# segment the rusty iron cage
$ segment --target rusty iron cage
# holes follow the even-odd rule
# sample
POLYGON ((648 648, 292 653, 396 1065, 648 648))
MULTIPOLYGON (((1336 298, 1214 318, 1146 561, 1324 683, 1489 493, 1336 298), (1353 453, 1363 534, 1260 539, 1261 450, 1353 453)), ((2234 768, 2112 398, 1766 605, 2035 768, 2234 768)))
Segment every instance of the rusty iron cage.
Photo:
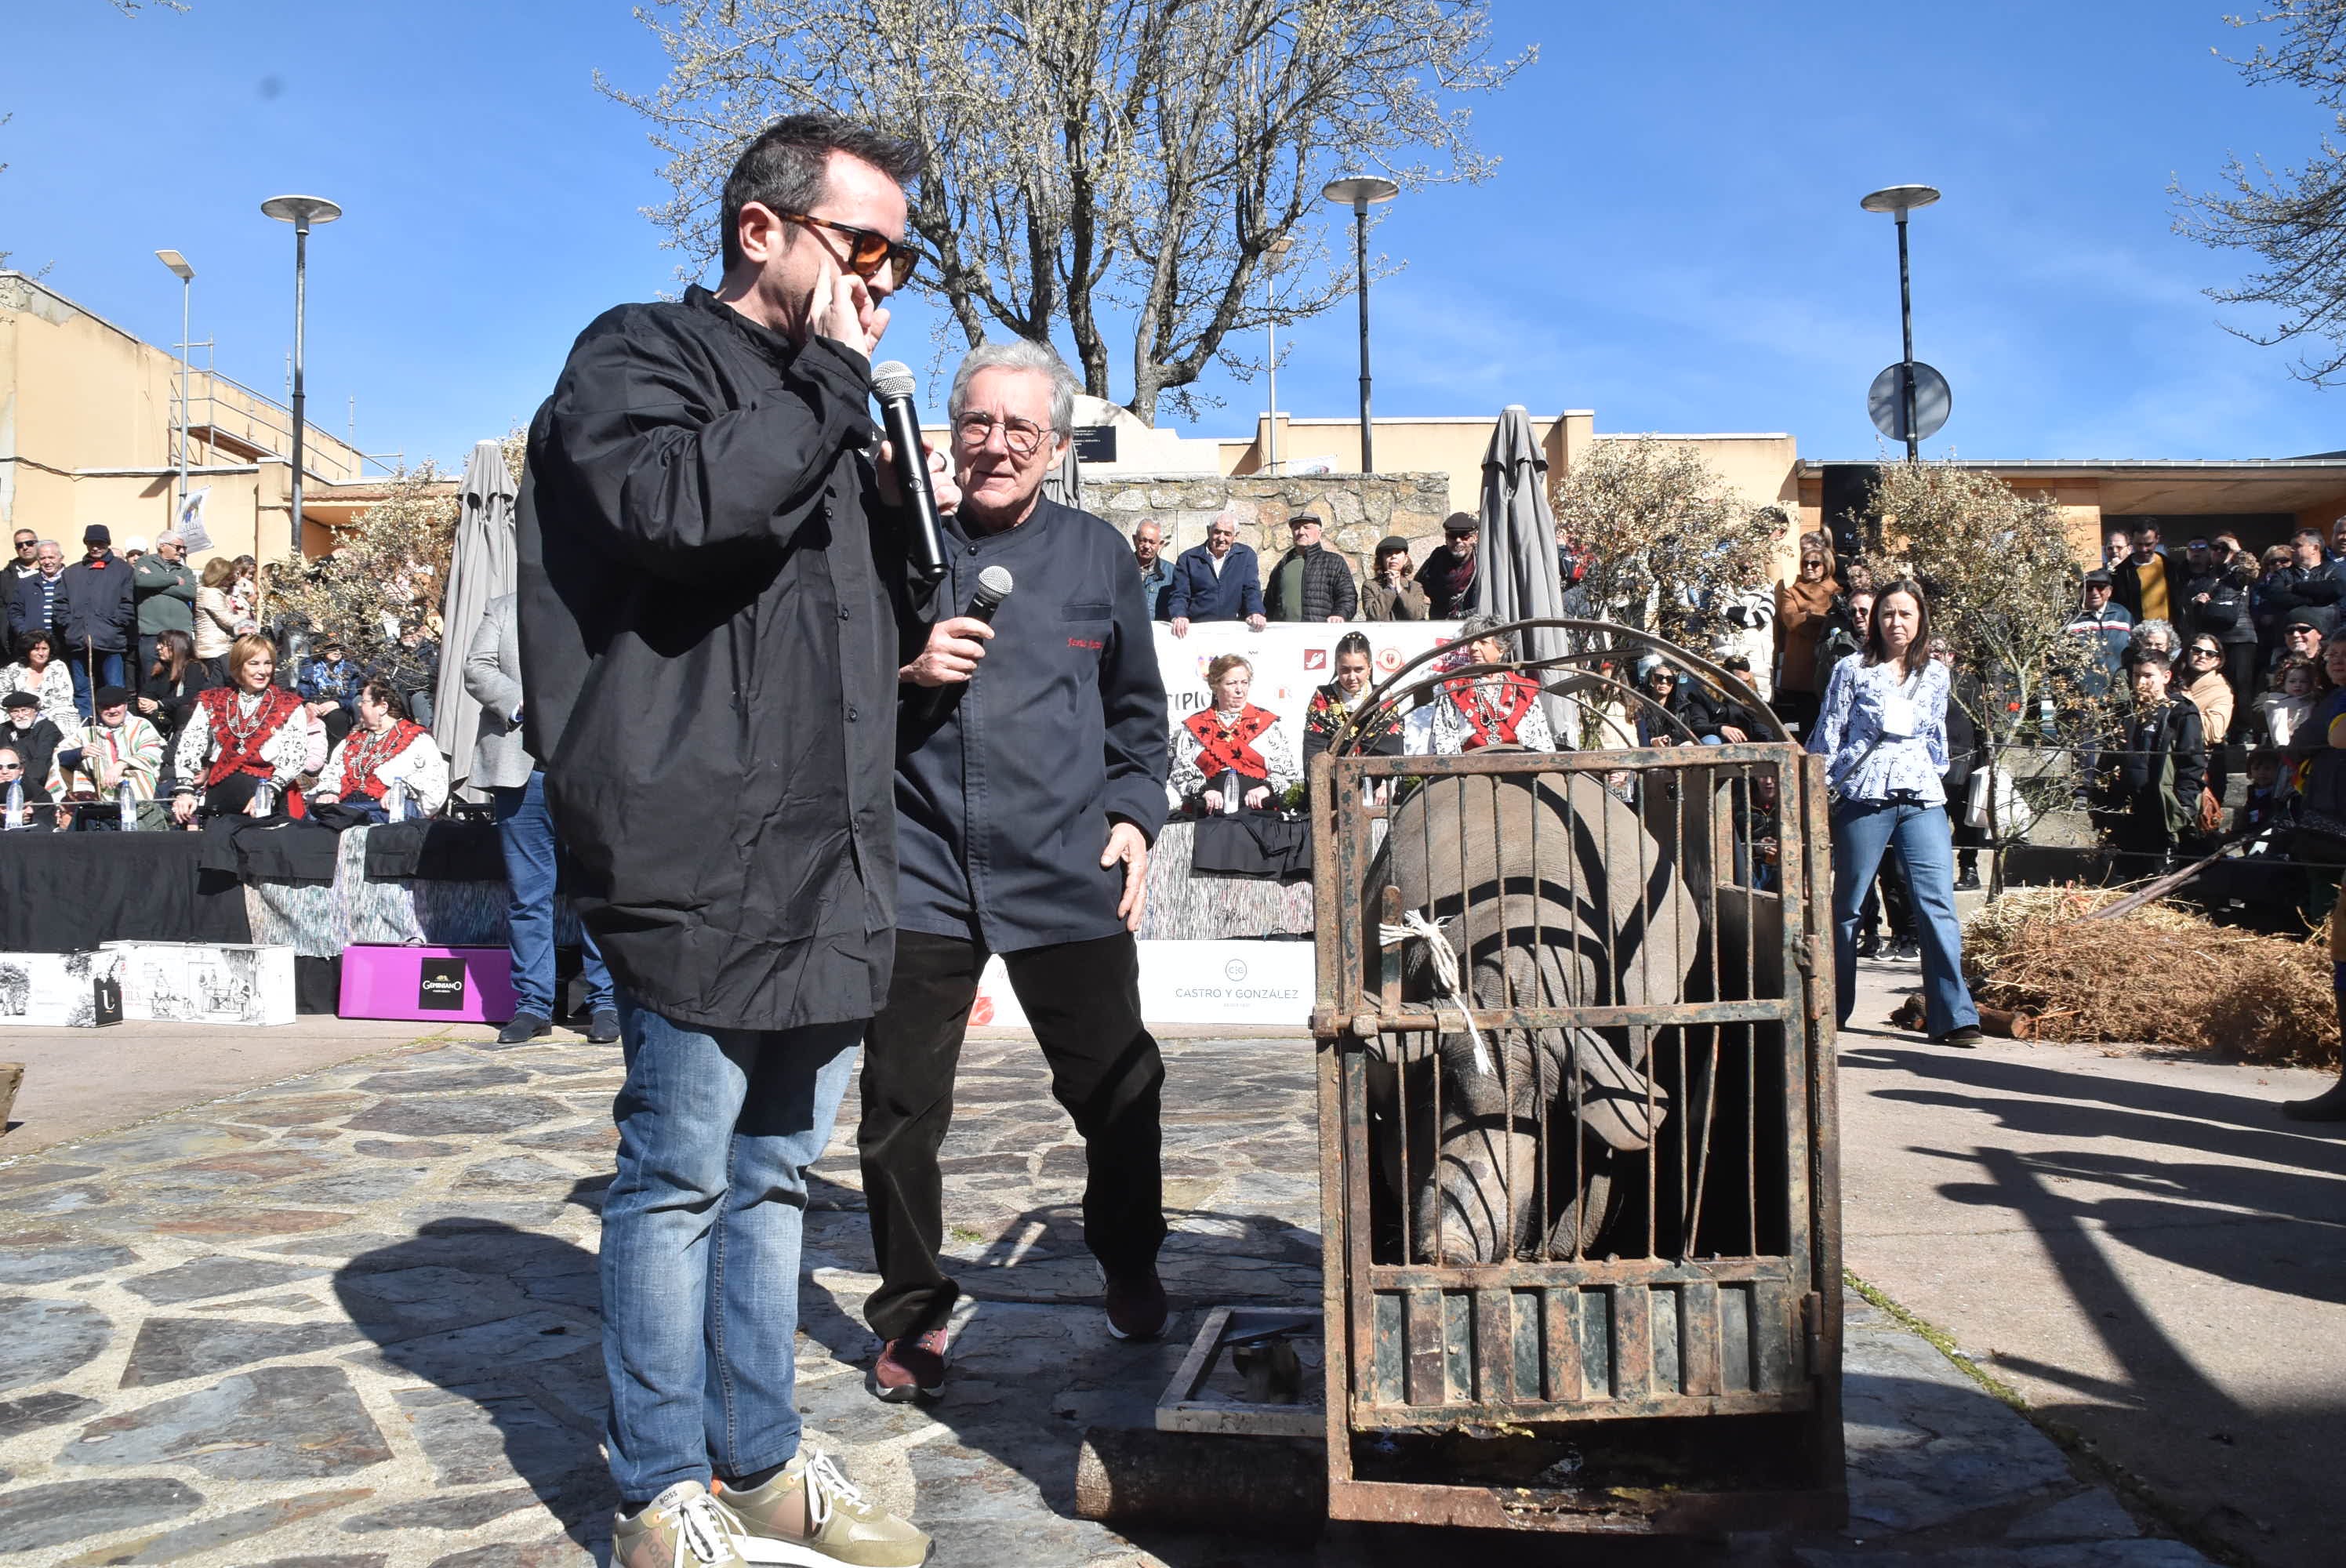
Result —
POLYGON ((1845 1512, 1840 1397, 1841 1319, 1829 841, 1821 770, 1734 676, 1658 638, 1605 623, 1537 622, 1567 633, 1567 655, 1461 665, 1454 647, 1412 661, 1375 688, 1310 772, 1314 830, 1329 1512, 1337 1518, 1592 1532, 1667 1533, 1839 1524, 1845 1512), (1646 713, 1645 746, 1547 752, 1493 747, 1454 756, 1366 754, 1366 738, 1469 680, 1531 682, 1571 713, 1646 713), (1659 654, 1710 697, 1754 715, 1741 743, 1707 744, 1620 667, 1641 653, 1659 654))

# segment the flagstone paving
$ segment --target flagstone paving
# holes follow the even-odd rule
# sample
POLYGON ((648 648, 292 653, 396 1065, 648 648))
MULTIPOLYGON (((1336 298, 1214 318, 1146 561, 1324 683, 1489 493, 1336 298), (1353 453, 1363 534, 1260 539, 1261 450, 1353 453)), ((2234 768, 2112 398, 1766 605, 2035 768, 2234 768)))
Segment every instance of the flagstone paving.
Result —
MULTIPOLYGON (((609 1175, 617 1050, 573 1044, 434 1043, 403 1049, 31 1155, 0 1168, 0 1555, 50 1564, 178 1563, 209 1568, 566 1568, 606 1560, 611 1492, 597 1440, 605 1404, 597 1339, 597 1211, 609 1175)), ((812 1181, 798 1381, 809 1431, 881 1498, 937 1533, 940 1564, 1292 1564, 1426 1560, 1460 1545, 1406 1532, 1339 1533, 1314 1548, 1229 1534, 1127 1536, 1072 1516, 1076 1445, 1086 1425, 1144 1425, 1204 1305, 1317 1301, 1317 1170, 1308 1042, 1168 1042, 1166 1278, 1179 1315, 1165 1343, 1131 1347, 1107 1335, 1076 1213, 1084 1157, 1026 1044, 971 1043, 945 1157, 949 1244, 977 1307, 959 1326, 949 1398, 930 1409, 879 1404, 862 1387, 872 1345, 858 1307, 874 1282, 848 1122, 812 1181)), ((1849 1393, 1853 1527, 1831 1539, 1717 1543, 1621 1560, 1924 1563, 2137 1568, 2204 1561, 2143 1529, 2025 1421, 1981 1392, 1931 1347, 1852 1300, 1849 1393)), ((1476 1551, 1509 1562, 1558 1544, 1516 1539, 1476 1551)))

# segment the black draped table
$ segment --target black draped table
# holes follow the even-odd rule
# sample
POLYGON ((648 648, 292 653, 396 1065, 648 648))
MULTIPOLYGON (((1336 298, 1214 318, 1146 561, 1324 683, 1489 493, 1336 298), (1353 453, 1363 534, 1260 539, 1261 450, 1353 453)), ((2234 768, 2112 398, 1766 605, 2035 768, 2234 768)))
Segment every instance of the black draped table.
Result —
MULTIPOLYGON (((107 940, 286 944, 304 960, 333 960, 351 945, 505 946, 506 891, 494 827, 487 823, 436 820, 332 833, 312 828, 196 833, 178 830, 0 834, 0 952, 85 952, 107 940)), ((1311 883, 1200 871, 1192 866, 1197 823, 1178 819, 1166 826, 1151 859, 1144 941, 1309 936, 1314 928, 1311 883)), ((556 942, 576 945, 579 928, 566 899, 557 905, 556 942)))
POLYGON ((104 941, 134 940, 288 945, 302 959, 333 959, 353 943, 505 946, 505 883, 494 826, 484 823, 433 820, 334 833, 312 826, 245 827, 234 831, 28 832, 0 834, 0 952, 68 952, 92 949, 104 941))
POLYGON ((243 943, 254 941, 242 886, 235 875, 204 871, 202 835, 173 831, 58 833, 25 831, 0 834, 0 952, 69 952, 92 950, 104 941, 127 940, 243 943))

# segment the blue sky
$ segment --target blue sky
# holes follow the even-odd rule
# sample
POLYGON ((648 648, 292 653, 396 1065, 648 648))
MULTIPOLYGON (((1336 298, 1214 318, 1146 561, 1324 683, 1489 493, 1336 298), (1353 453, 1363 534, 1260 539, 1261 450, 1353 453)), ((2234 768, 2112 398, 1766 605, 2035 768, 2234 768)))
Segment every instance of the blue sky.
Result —
MULTIPOLYGON (((1792 431, 1811 458, 1872 454, 1864 387, 1898 352, 1893 229, 1855 205, 1875 185, 1927 180, 1947 195, 1913 222, 1917 351, 1953 384, 1954 417, 1926 451, 1977 457, 2264 457, 2346 448, 2345 398, 2291 381, 2288 355, 2228 336, 2201 289, 2232 280, 2243 263, 2171 235, 2168 179, 2205 188, 2228 149, 2295 161, 2325 128, 2320 106, 2287 89, 2249 88, 2210 49, 2242 50, 2217 0, 1898 7, 1870 4, 1666 3, 1603 6, 1496 0, 1497 46, 1540 43, 1542 61, 1475 110, 1482 144, 1504 160, 1490 182, 1405 194, 1371 240, 1406 269, 1372 295, 1380 414, 1488 413, 1505 402, 1596 409, 1599 431, 1792 431)), ((674 259, 638 209, 666 195, 639 120, 593 90, 593 72, 648 89, 665 63, 621 0, 192 0, 191 11, 121 17, 101 0, 8 0, 15 36, 43 42, 0 56, 0 245, 83 305, 158 343, 177 337, 178 286, 150 253, 176 246, 198 267, 196 338, 214 337, 221 372, 279 392, 291 338, 291 230, 258 215, 261 199, 289 189, 335 198, 349 214, 312 239, 308 366, 313 420, 339 431, 355 394, 362 446, 459 462, 470 442, 525 419, 547 389, 576 330, 607 305, 672 288, 674 259)), ((1290 413, 1342 416, 1357 406, 1351 303, 1290 333, 1279 391, 1290 413)), ((1203 433, 1250 430, 1263 388, 1219 377, 1203 433)), ((900 310, 890 347, 925 365, 930 306, 900 310)))

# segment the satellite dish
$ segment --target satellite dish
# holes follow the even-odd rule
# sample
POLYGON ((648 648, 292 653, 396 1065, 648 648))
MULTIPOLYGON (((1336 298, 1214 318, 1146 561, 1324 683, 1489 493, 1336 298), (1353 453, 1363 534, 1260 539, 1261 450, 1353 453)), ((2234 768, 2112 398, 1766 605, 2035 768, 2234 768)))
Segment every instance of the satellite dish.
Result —
MULTIPOLYGON (((1868 392, 1868 412, 1876 429, 1890 441, 1903 443, 1911 438, 1905 425, 1902 361, 1891 364, 1874 379, 1868 392)), ((1913 364, 1915 429, 1911 439, 1928 440, 1943 428, 1951 413, 1952 393, 1946 379, 1932 366, 1917 361, 1913 364)))

